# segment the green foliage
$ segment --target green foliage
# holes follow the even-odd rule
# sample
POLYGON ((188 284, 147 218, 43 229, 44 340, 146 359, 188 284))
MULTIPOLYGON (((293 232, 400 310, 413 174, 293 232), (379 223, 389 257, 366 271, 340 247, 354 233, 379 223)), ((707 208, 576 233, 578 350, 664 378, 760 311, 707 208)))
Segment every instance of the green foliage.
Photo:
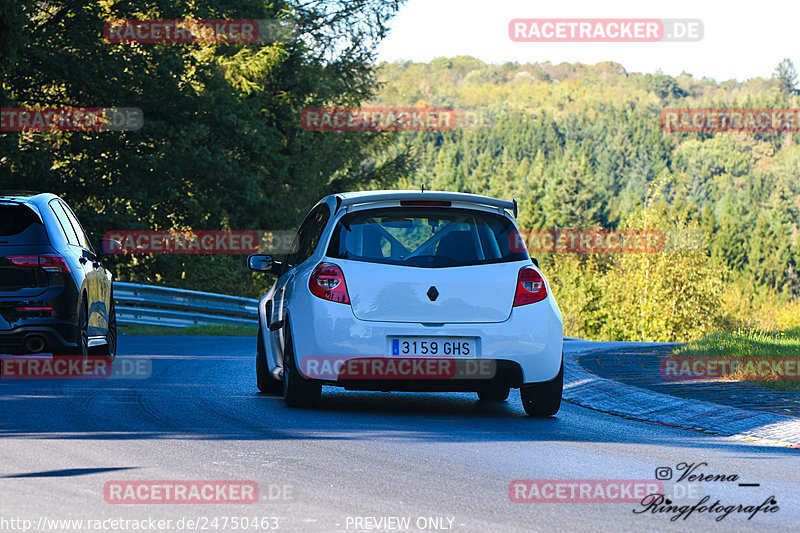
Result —
POLYGON ((258 331, 258 326, 254 324, 253 326, 239 325, 197 326, 183 327, 179 328, 173 327, 146 326, 132 325, 119 326, 119 334, 124 335, 176 335, 199 336, 233 336, 248 337, 252 338, 256 336, 258 331))
MULTIPOLYGON (((217 1, 109 0, 93 2, 22 0, 0 6, 0 106, 139 107, 144 113, 144 127, 134 132, 0 133, 0 189, 39 189, 63 196, 96 239, 109 230, 259 229, 274 230, 292 229, 320 197, 339 190, 378 186, 408 172, 409 154, 385 149, 393 136, 370 133, 328 134, 301 130, 299 118, 302 108, 331 105, 355 105, 372 94, 377 84, 373 71, 374 44, 386 33, 386 23, 400 3, 396 0, 333 1, 319 2, 244 0, 217 1), (112 44, 102 38, 103 21, 113 19, 281 19, 298 28, 289 41, 259 45, 219 43, 167 44, 112 44)), ((111 261, 118 280, 157 282, 254 296, 267 280, 241 268, 241 258, 202 256, 119 257, 111 261)))
POLYGON ((774 75, 779 84, 779 90, 786 96, 797 94, 800 94, 800 91, 797 87, 797 71, 791 59, 785 58, 779 64, 776 68, 774 75))
MULTIPOLYGON (((290 229, 324 194, 347 189, 418 188, 461 191, 518 199, 522 228, 651 228, 677 235, 702 235, 700 246, 676 243, 660 254, 551 255, 540 258, 564 311, 567 332, 593 338, 676 340, 696 338, 719 326, 744 321, 800 296, 800 148, 791 134, 663 133, 658 118, 664 107, 798 107, 794 66, 782 61, 774 78, 718 82, 705 78, 629 73, 620 64, 486 64, 472 57, 438 58, 426 64, 409 62, 374 65, 374 51, 399 0, 225 1, 103 0, 95 3, 25 0, 0 5, 0 106, 140 107, 146 123, 138 132, 0 134, 0 188, 36 188, 62 194, 96 236, 113 229, 290 229), (298 28, 290 40, 257 46, 228 44, 155 45, 106 43, 101 36, 102 22, 114 18, 264 18, 285 20, 298 28), (449 106, 457 110, 457 126, 451 131, 388 133, 303 131, 298 120, 302 108, 332 105, 449 106)), ((238 256, 127 256, 113 259, 118 279, 256 296, 267 280, 245 271, 238 256)))
POLYGON ((653 187, 644 208, 626 220, 625 228, 662 231, 664 238, 664 249, 659 253, 592 254, 585 258, 555 254, 543 257, 540 263, 551 277, 551 285, 566 318, 565 329, 572 335, 603 340, 684 341, 702 336, 720 325, 718 312, 722 304, 725 267, 709 258, 702 240, 702 233, 696 224, 679 220, 668 220, 663 212, 653 206, 661 193, 661 187, 673 177, 665 175, 653 187))
MULTIPOLYGON (((752 134, 662 133, 658 115, 666 107, 798 107, 796 98, 779 89, 775 79, 720 83, 683 74, 678 77, 630 73, 616 63, 488 65, 470 57, 439 58, 427 64, 405 62, 380 65, 379 76, 384 87, 374 100, 375 104, 452 106, 461 120, 453 131, 404 133, 399 142, 417 154, 417 172, 395 186, 461 191, 517 199, 520 207, 519 225, 526 229, 557 228, 642 228, 643 224, 671 235, 695 235, 697 243, 673 243, 660 254, 553 254, 539 257, 562 309, 567 333, 597 339, 676 341, 697 338, 716 328, 741 322, 800 296, 800 179, 800 148, 791 136, 775 133, 752 134)), ((783 79, 792 78, 786 64, 782 64, 783 79)))

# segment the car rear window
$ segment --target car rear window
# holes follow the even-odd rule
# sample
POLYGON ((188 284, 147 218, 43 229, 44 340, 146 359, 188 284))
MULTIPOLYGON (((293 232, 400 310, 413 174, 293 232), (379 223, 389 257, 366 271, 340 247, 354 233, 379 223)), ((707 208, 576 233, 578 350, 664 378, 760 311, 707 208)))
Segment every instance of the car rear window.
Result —
POLYGON ((444 267, 476 265, 523 260, 529 259, 527 253, 523 248, 514 245, 518 240, 518 233, 511 220, 498 214, 475 210, 453 208, 397 207, 357 211, 343 216, 335 227, 327 253, 329 257, 359 261, 419 267, 444 267))
POLYGON ((28 207, 21 204, 0 204, 0 245, 43 245, 49 243, 45 228, 38 214, 28 207))

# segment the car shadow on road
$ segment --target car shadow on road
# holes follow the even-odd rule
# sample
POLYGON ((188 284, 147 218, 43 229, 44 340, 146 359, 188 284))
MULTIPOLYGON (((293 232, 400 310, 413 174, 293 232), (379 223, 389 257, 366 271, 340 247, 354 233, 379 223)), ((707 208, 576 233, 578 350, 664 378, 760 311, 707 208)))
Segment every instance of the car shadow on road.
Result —
POLYGON ((189 384, 155 387, 142 391, 117 384, 110 388, 79 388, 73 383, 62 389, 40 382, 26 384, 27 392, 0 395, 0 438, 103 440, 176 440, 230 441, 239 440, 281 441, 304 440, 376 441, 420 443, 451 442, 498 442, 623 443, 639 448, 643 446, 682 447, 696 451, 711 447, 774 457, 798 453, 794 450, 725 441, 711 436, 621 418, 581 408, 564 401, 557 416, 546 418, 525 416, 516 389, 506 402, 487 403, 478 401, 473 393, 392 393, 347 391, 326 387, 319 406, 308 409, 289 409, 281 397, 254 393, 250 383, 235 382, 209 387, 205 384, 189 384))
POLYGON ((23 478, 40 478, 63 477, 70 477, 127 470, 135 469, 138 467, 101 467, 99 468, 80 468, 64 469, 25 473, 0 476, 0 479, 23 478))

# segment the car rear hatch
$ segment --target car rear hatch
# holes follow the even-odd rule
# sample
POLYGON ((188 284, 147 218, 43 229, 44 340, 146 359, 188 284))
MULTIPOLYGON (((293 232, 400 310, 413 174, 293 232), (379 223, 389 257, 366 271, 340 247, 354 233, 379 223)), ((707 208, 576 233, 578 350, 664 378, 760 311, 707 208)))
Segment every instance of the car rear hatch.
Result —
POLYGON ((42 294, 53 284, 59 282, 47 266, 48 257, 52 252, 45 228, 38 214, 30 207, 22 203, 2 201, 0 205, 0 299, 10 299, 29 300, 42 294))
POLYGON ((361 320, 418 323, 480 323, 501 322, 508 319, 512 309, 519 269, 529 262, 527 251, 514 247, 516 229, 510 220, 497 212, 449 207, 386 207, 352 212, 342 217, 334 230, 327 254, 342 270, 354 315, 361 320))
POLYGON ((478 323, 501 322, 507 320, 511 313, 520 263, 508 263, 447 268, 416 268, 349 261, 338 261, 343 270, 354 315, 361 320, 418 323, 478 323))

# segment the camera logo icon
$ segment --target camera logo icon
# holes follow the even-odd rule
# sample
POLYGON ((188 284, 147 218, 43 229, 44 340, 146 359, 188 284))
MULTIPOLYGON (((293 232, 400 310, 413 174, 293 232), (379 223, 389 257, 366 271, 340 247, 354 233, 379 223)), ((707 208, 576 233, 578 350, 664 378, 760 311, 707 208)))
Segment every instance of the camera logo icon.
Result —
POLYGON ((668 480, 672 479, 673 472, 671 467, 657 467, 655 470, 655 476, 656 480, 662 480, 660 481, 668 480))

